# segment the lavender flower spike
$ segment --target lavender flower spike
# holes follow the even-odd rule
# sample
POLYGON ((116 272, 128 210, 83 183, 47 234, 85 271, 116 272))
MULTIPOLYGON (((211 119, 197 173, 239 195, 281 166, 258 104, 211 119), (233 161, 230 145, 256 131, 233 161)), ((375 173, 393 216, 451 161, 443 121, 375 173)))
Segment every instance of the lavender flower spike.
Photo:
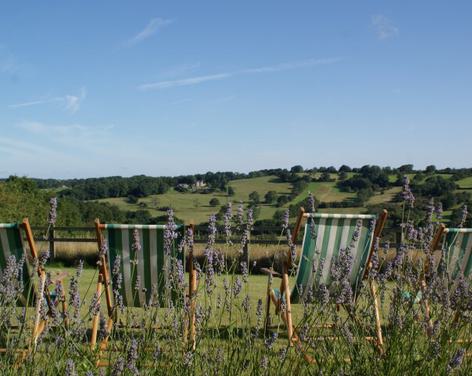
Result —
POLYGON ((50 225, 54 225, 56 223, 57 215, 57 199, 56 197, 52 197, 49 201, 50 206, 50 210, 48 216, 48 222, 50 225))

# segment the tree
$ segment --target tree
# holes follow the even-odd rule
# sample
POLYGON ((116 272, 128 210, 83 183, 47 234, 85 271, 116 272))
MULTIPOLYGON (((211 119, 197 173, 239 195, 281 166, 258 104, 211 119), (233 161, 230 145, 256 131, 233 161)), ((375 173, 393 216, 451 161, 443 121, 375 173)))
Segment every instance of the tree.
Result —
POLYGON ((425 170, 426 173, 429 174, 435 173, 436 171, 437 170, 435 165, 430 165, 426 167, 425 170))
POLYGON ((327 182, 331 181, 331 176, 329 172, 325 170, 325 171, 321 173, 320 178, 319 176, 318 181, 323 182, 327 182))
POLYGON ((292 173, 300 173, 304 171, 303 167, 300 165, 296 165, 292 167, 290 171, 292 173))
POLYGON ((235 194, 235 190, 232 186, 228 186, 227 191, 228 196, 234 196, 235 194))
POLYGON ((345 165, 343 165, 339 168, 339 172, 351 172, 352 170, 349 166, 345 165))
POLYGON ((289 197, 285 195, 282 195, 277 198, 277 207, 281 207, 283 206, 290 201, 289 197))
POLYGON ((277 196, 276 192, 274 191, 269 191, 265 194, 264 199, 266 204, 271 204, 276 200, 277 196))
POLYGON ((254 191, 249 194, 249 199, 252 204, 257 205, 260 201, 260 196, 258 192, 256 191, 254 191))
POLYGON ((398 169, 400 173, 404 174, 408 173, 412 173, 413 171, 413 164, 407 164, 400 166, 398 169))
POLYGON ((215 207, 220 205, 220 203, 218 199, 214 197, 215 198, 212 198, 209 202, 210 206, 211 206, 215 207))

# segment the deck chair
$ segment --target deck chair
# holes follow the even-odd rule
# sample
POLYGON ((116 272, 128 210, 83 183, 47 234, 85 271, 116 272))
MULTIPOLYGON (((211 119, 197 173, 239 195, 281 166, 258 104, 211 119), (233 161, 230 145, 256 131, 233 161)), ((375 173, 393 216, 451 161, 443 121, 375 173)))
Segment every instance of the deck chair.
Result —
MULTIPOLYGON (((447 273, 452 280, 456 280, 460 277, 470 280, 472 279, 472 228, 446 228, 442 223, 437 230, 433 239, 430 250, 432 252, 440 248, 441 239, 443 242, 442 248, 443 250, 442 256, 447 273)), ((426 298, 422 300, 425 307, 425 315, 428 325, 428 334, 432 334, 433 330, 433 324, 430 313, 429 301, 426 298)), ((424 276, 421 282, 423 296, 427 286, 424 276)), ((424 269, 424 275, 429 270, 430 266, 426 261, 424 269)), ((459 312, 456 312, 455 321, 459 316, 459 312)))
MULTIPOLYGON (((293 328, 291 313, 291 304, 297 304, 308 294, 309 286, 317 287, 322 283, 329 287, 331 280, 330 274, 331 266, 335 261, 341 248, 345 248, 351 243, 350 251, 353 257, 353 267, 349 278, 354 295, 357 296, 362 279, 366 277, 371 265, 371 259, 374 248, 374 239, 379 238, 385 224, 387 216, 387 210, 383 211, 374 229, 371 222, 376 220, 376 215, 365 215, 305 213, 301 207, 292 237, 292 242, 295 242, 303 220, 307 220, 303 239, 302 252, 300 259, 294 288, 290 291, 289 284, 289 269, 292 261, 290 251, 283 266, 281 286, 279 291, 267 289, 266 316, 266 326, 270 312, 270 302, 274 303, 277 311, 283 301, 285 305, 285 313, 281 316, 287 327, 289 341, 291 345, 299 340, 293 328), (313 272, 313 264, 320 266, 320 258, 324 259, 322 271, 315 276, 313 272), (360 231, 357 240, 353 240, 353 235, 357 225, 360 231)), ((379 303, 374 283, 369 278, 369 284, 372 295, 375 312, 377 344, 381 350, 383 345, 380 316, 379 303)))
MULTIPOLYGON (((53 317, 57 313, 56 308, 57 303, 62 302, 62 313, 66 311, 65 296, 57 297, 51 293, 47 284, 47 278, 46 271, 38 261, 39 254, 34 240, 33 235, 28 219, 26 218, 20 223, 14 223, 0 224, 0 274, 4 271, 11 256, 14 256, 17 262, 24 257, 23 268, 21 272, 21 277, 23 285, 23 292, 19 299, 18 304, 25 307, 35 306, 35 317, 30 346, 26 351, 35 350, 37 345, 39 336, 42 334, 46 326, 48 319, 53 317), (32 265, 36 265, 36 272, 38 276, 39 290, 35 289, 31 272, 33 268, 32 265), (41 317, 40 310, 42 304, 47 304, 47 318, 41 317), (25 250, 23 239, 23 232, 25 236, 29 247, 29 253, 25 250)), ((6 349, 0 349, 0 352, 6 352, 6 349)))
MULTIPOLYGON (((108 316, 106 326, 107 335, 100 343, 100 351, 106 350, 110 333, 117 320, 117 302, 113 301, 111 290, 113 282, 109 275, 118 256, 120 257, 120 272, 123 278, 120 293, 125 307, 142 307, 150 304, 157 294, 160 306, 165 303, 163 298, 165 291, 165 285, 168 269, 169 257, 164 254, 164 237, 165 225, 137 225, 115 224, 102 224, 97 218, 95 225, 99 251, 106 245, 109 254, 100 254, 99 259, 99 274, 96 292, 96 296, 101 297, 104 289, 108 316), (133 240, 133 233, 136 229, 138 231, 141 249, 138 255, 133 254, 132 248, 133 240), (141 283, 141 289, 137 291, 134 288, 138 277, 141 283), (135 256, 139 259, 137 265, 132 262, 135 256)), ((188 267, 190 275, 189 294, 192 298, 190 313, 194 315, 194 308, 193 300, 196 290, 196 272, 193 268, 193 255, 189 255, 189 263, 188 267)), ((96 348, 99 319, 99 312, 92 319, 92 327, 91 344, 92 350, 96 348)), ((189 330, 193 348, 195 340, 194 316, 191 317, 189 330)), ((183 252, 179 254, 175 243, 172 253, 174 257, 178 257, 185 266, 183 252)), ((184 235, 185 226, 179 225, 177 231, 180 236, 184 235)))
POLYGON ((462 276, 467 279, 472 278, 472 228, 445 228, 445 257, 447 272, 454 280, 460 276, 462 276))

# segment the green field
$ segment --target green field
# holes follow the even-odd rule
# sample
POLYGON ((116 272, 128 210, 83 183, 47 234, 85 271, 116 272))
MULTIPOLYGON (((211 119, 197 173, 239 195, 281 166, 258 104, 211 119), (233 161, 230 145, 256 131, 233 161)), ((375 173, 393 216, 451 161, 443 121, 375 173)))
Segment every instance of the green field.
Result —
POLYGON ((472 177, 468 177, 457 181, 456 183, 457 183, 460 189, 472 189, 472 177))
MULTIPOLYGON (((256 219, 271 219, 276 211, 281 209, 274 204, 268 205, 264 203, 264 195, 269 191, 274 191, 279 195, 290 195, 293 184, 278 181, 277 176, 264 176, 254 178, 234 180, 228 183, 235 191, 235 195, 230 197, 222 192, 209 193, 195 192, 178 192, 172 189, 161 195, 152 195, 139 199, 139 203, 131 204, 125 197, 100 199, 96 201, 110 203, 125 211, 148 210, 152 216, 164 216, 166 207, 173 207, 176 216, 186 222, 202 223, 207 221, 209 216, 218 212, 222 205, 232 201, 234 210, 241 201, 247 208, 250 193, 256 191, 260 195, 259 214, 256 219), (214 198, 218 199, 219 205, 212 206, 208 203, 214 198)), ((340 202, 348 202, 357 197, 355 192, 343 192, 337 186, 338 174, 330 174, 331 178, 337 180, 330 182, 321 182, 313 181, 307 184, 304 190, 282 208, 301 202, 311 192, 319 202, 327 203, 340 202)), ((402 187, 391 187, 382 193, 377 192, 368 200, 367 205, 380 205, 392 202, 393 198, 401 191, 402 187)), ((350 207, 345 208, 332 208, 322 209, 326 212, 343 213, 364 213, 366 208, 350 207)), ((458 181, 459 189, 472 189, 472 176, 458 181)), ((299 173, 298 176, 308 176, 313 179, 319 178, 320 173, 299 173)), ((389 180, 394 183, 397 179, 397 175, 390 175, 389 180)), ((410 180, 414 180, 415 174, 407 174, 410 180)), ((440 174, 445 178, 450 178, 450 174, 440 174)), ((352 177, 355 173, 348 173, 348 177, 352 177)))
MULTIPOLYGON (((274 191, 280 194, 290 194, 291 183, 282 183, 276 181, 277 177, 273 176, 266 176, 249 179, 242 179, 232 181, 228 184, 235 189, 235 195, 230 197, 220 192, 208 194, 202 193, 194 193, 188 192, 184 193, 178 192, 173 189, 162 195, 153 195, 140 199, 137 205, 128 203, 126 198, 109 198, 97 200, 100 202, 106 202, 116 205, 123 210, 132 210, 145 209, 150 211, 153 216, 165 214, 166 213, 157 209, 161 207, 172 207, 177 217, 187 222, 193 221, 199 223, 207 221, 209 216, 219 211, 220 207, 230 201, 235 205, 241 201, 246 205, 249 200, 249 194, 254 191, 259 193, 261 201, 264 201, 264 195, 269 191, 274 191), (217 198, 221 204, 215 207, 210 206, 209 201, 213 198, 217 198)), ((260 204, 261 211, 258 219, 267 219, 271 218, 277 209, 274 205, 260 204)))

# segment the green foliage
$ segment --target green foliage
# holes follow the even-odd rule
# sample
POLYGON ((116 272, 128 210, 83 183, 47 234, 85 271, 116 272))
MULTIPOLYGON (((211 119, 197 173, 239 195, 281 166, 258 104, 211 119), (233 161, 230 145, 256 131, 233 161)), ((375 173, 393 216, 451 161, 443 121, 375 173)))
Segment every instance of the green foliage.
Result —
POLYGON ((260 196, 258 192, 256 191, 254 191, 250 193, 249 196, 250 203, 253 205, 257 205, 260 201, 260 196))
POLYGON ((264 200, 266 204, 272 204, 276 201, 277 197, 277 193, 274 191, 268 191, 264 196, 264 200))
POLYGON ((212 198, 209 202, 209 205, 215 207, 220 205, 220 201, 216 198, 212 198))

